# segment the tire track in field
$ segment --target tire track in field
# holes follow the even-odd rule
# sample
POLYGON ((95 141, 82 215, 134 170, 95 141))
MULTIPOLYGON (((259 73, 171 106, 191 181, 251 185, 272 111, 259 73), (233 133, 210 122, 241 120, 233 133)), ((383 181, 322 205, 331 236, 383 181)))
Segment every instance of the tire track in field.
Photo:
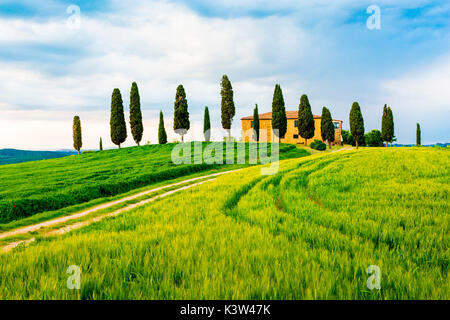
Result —
MULTIPOLYGON (((290 215, 300 222, 313 226, 324 228, 337 235, 339 235, 347 239, 358 238, 361 243, 369 241, 376 247, 380 243, 389 244, 378 239, 374 239, 373 237, 366 235, 360 231, 354 233, 346 231, 345 230, 342 225, 337 225, 333 224, 331 219, 328 215, 324 216, 311 215, 306 220, 304 216, 298 216, 296 211, 292 207, 288 208, 284 208, 284 212, 290 215)), ((305 199, 327 213, 334 213, 334 211, 324 205, 321 201, 308 186, 308 178, 313 173, 324 169, 331 163, 335 162, 336 159, 320 162, 312 169, 296 174, 296 178, 304 178, 301 184, 296 183, 302 190, 302 194, 306 197, 305 199)), ((333 249, 335 247, 329 247, 323 243, 322 247, 329 250, 333 249)), ((292 202, 292 199, 282 199, 283 202, 292 202)), ((350 149, 341 149, 334 152, 349 150, 350 149)), ((290 178, 286 181, 293 180, 293 177, 289 177, 290 178)), ((348 213, 344 211, 340 211, 344 213, 348 213)), ((292 172, 296 173, 296 171, 292 172)))
MULTIPOLYGON (((247 195, 250 191, 258 185, 262 184, 265 188, 270 184, 278 186, 285 174, 289 173, 293 169, 289 169, 278 172, 276 175, 268 177, 259 177, 244 185, 238 190, 232 194, 222 207, 222 211, 228 216, 232 216, 237 219, 237 217, 234 213, 234 211, 241 199, 247 195)), ((310 160, 304 161, 298 164, 296 170, 312 163, 313 162, 315 163, 316 159, 312 159, 310 160)), ((320 163, 317 169, 321 169, 336 160, 328 160, 320 163)), ((344 147, 337 150, 332 150, 329 154, 344 151, 348 151, 354 149, 351 147, 344 147)), ((308 175, 315 171, 316 169, 309 171, 308 175)))
MULTIPOLYGON (((293 179, 290 174, 299 172, 304 179, 301 187, 306 192, 308 178, 311 174, 322 170, 335 161, 337 159, 323 159, 319 162, 308 161, 300 164, 293 170, 285 170, 270 178, 254 180, 250 183, 246 185, 232 196, 233 201, 226 203, 230 206, 224 206, 224 213, 228 216, 232 217, 236 222, 241 221, 249 224, 250 226, 262 229, 268 228, 259 221, 248 217, 237 209, 239 202, 251 192, 255 188, 260 188, 265 191, 270 185, 275 188, 272 199, 274 206, 279 212, 290 216, 293 221, 307 225, 315 225, 323 228, 334 234, 341 236, 347 243, 355 236, 362 237, 357 235, 347 234, 331 226, 323 225, 314 221, 310 221, 306 220, 285 208, 283 198, 278 195, 282 190, 281 183, 288 176, 288 180, 293 179), (308 165, 313 167, 308 168, 308 165), (306 170, 302 167, 307 167, 306 170)), ((289 231, 277 228, 273 229, 269 227, 268 232, 275 237, 281 234, 289 241, 296 239, 300 239, 305 243, 313 247, 325 249, 330 252, 334 250, 345 251, 347 247, 337 248, 325 242, 319 244, 307 234, 289 231)), ((324 210, 329 210, 311 199, 310 195, 307 195, 308 200, 324 210)))

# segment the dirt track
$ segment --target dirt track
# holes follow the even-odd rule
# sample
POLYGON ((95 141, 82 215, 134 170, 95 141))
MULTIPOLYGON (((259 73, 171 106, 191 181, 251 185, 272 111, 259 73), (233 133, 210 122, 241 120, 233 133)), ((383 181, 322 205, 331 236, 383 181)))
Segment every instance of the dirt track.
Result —
MULTIPOLYGON (((42 228, 52 226, 81 218, 99 210, 105 209, 121 203, 141 197, 164 189, 178 186, 187 183, 203 179, 212 178, 208 180, 189 185, 175 189, 145 200, 138 202, 104 215, 99 216, 89 220, 76 223, 51 231, 46 234, 48 236, 65 233, 101 220, 106 217, 118 215, 119 214, 154 201, 159 198, 165 197, 177 192, 188 189, 213 180, 218 176, 238 171, 239 170, 232 170, 189 179, 175 183, 144 191, 137 194, 113 201, 67 216, 51 220, 17 229, 0 234, 0 239, 23 234, 30 232, 36 231, 42 228)), ((35 237, 31 239, 22 240, 9 243, 1 248, 1 252, 6 252, 21 244, 27 244, 34 241, 35 237)))

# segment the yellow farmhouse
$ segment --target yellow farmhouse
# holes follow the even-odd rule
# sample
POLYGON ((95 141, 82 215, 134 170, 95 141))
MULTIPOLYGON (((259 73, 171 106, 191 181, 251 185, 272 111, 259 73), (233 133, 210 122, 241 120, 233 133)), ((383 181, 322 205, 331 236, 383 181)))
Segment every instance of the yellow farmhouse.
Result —
MULTIPOLYGON (((298 131, 298 111, 286 111, 287 121, 287 131, 284 137, 281 138, 280 143, 304 144, 306 140, 299 136, 298 131)), ((278 141, 273 139, 272 128, 272 113, 269 112, 259 115, 260 125, 260 142, 267 142, 278 141)), ((244 141, 248 142, 254 141, 252 132, 253 130, 253 116, 250 116, 242 118, 242 136, 244 141)), ((313 138, 307 140, 307 145, 317 139, 322 141, 321 132, 321 117, 314 114, 315 128, 315 133, 313 138)), ((335 140, 334 145, 341 145, 342 120, 333 120, 335 128, 335 140)))

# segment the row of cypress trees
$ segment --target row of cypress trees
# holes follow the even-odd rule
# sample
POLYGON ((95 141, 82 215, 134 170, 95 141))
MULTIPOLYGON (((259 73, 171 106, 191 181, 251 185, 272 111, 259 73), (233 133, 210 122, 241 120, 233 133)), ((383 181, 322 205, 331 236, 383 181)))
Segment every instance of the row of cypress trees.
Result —
MULTIPOLYGON (((111 99, 110 132, 111 141, 120 148, 122 143, 126 141, 127 135, 122 95, 119 89, 114 88, 111 99)), ((175 132, 181 136, 181 141, 184 142, 184 136, 190 128, 190 124, 188 106, 186 95, 183 85, 177 87, 174 105, 174 121, 173 128, 175 132)), ((139 147, 142 138, 144 129, 142 119, 142 115, 139 91, 136 82, 133 81, 130 94, 130 126, 132 135, 135 142, 139 147)), ((230 130, 232 121, 235 114, 235 107, 233 97, 233 91, 231 83, 227 76, 223 75, 221 83, 221 97, 222 125, 228 132, 228 138, 231 138, 230 130)), ((81 122, 79 117, 75 115, 73 123, 73 131, 74 147, 79 153, 82 147, 81 128, 81 122)), ((164 120, 162 111, 160 111, 160 118, 158 132, 158 141, 161 145, 167 143, 167 135, 164 124, 164 120)), ((206 141, 210 141, 210 132, 211 126, 208 106, 206 107, 204 117, 204 133, 206 141)), ((99 149, 103 151, 103 145, 102 140, 100 137, 99 149)))
MULTIPOLYGON (((276 84, 274 91, 272 105, 272 128, 278 130, 277 137, 279 140, 284 137, 287 131, 287 120, 284 100, 282 90, 280 85, 276 84)), ((301 137, 305 139, 305 145, 307 144, 307 140, 314 137, 315 129, 315 123, 310 104, 307 95, 301 95, 298 113, 298 130, 301 137)), ((324 106, 322 110, 321 129, 321 133, 323 141, 327 141, 330 147, 335 138, 335 130, 330 111, 324 106)), ((255 131, 255 139, 253 140, 259 141, 259 130, 260 126, 259 121, 258 106, 256 105, 254 110, 253 119, 253 128, 255 131)))
MULTIPOLYGON (((235 113, 234 95, 232 86, 230 81, 226 75, 223 75, 221 82, 221 117, 222 127, 227 131, 229 141, 231 138, 231 126, 235 113)), ((181 136, 181 141, 184 142, 184 136, 190 128, 189 114, 188 109, 188 104, 185 91, 183 85, 178 85, 174 106, 174 131, 181 136)), ((203 132, 205 141, 209 142, 211 138, 210 132, 211 126, 210 116, 208 107, 205 107, 204 114, 203 132)))
MULTIPOLYGON (((110 127, 111 141, 119 147, 127 139, 127 134, 122 96, 119 89, 115 88, 112 93, 110 127)), ((176 91, 174 106, 174 121, 173 128, 175 132, 181 136, 181 141, 184 142, 184 136, 190 128, 188 104, 184 87, 179 85, 176 91)), ((231 139, 230 131, 233 118, 235 114, 235 107, 233 97, 233 89, 230 81, 227 76, 223 75, 221 83, 221 118, 222 126, 228 133, 228 139, 231 139)), ((133 81, 130 94, 130 125, 133 138, 139 147, 143 134, 143 125, 139 91, 136 82, 133 81)), ((284 100, 281 86, 276 84, 273 96, 272 107, 272 128, 278 130, 277 136, 279 140, 285 136, 287 129, 287 120, 284 100)), ((315 122, 307 95, 303 94, 300 99, 298 114, 298 127, 299 135, 306 141, 314 137, 315 129, 315 122)), ((358 147, 364 137, 364 121, 359 104, 354 101, 350 113, 350 131, 358 147)), ((330 147, 335 138, 335 131, 330 110, 323 106, 321 121, 321 135, 323 141, 327 141, 330 147)), ((394 126, 392 110, 385 105, 383 110, 382 125, 382 139, 388 144, 394 137, 394 126)), ((74 148, 79 152, 82 146, 80 117, 75 116, 73 126, 74 148)), ((206 141, 210 141, 210 131, 211 127, 209 109, 205 106, 203 131, 206 141)), ((164 124, 163 114, 161 110, 158 133, 158 143, 163 144, 167 143, 167 135, 164 124)), ((254 121, 255 140, 259 142, 260 132, 258 104, 254 107, 254 121)), ((420 145, 420 127, 417 123, 417 135, 418 145, 420 145)), ((102 141, 100 137, 100 150, 103 150, 102 141)))
MULTIPOLYGON (((111 141, 119 147, 126 140, 127 135, 122 97, 119 89, 117 87, 113 92, 111 100, 111 110, 110 127, 111 141)), ((144 129, 142 119, 142 115, 139 91, 136 82, 133 81, 130 94, 130 126, 132 135, 135 142, 139 147, 142 138, 144 129)), ((187 104, 183 87, 178 86, 175 104, 175 114, 178 116, 176 125, 180 125, 179 119, 185 117, 188 119, 187 104)), ((165 130, 163 114, 160 110, 160 119, 158 131, 158 140, 161 145, 167 143, 167 135, 165 130)), ((102 142, 100 139, 100 148, 102 151, 102 142)), ((187 120, 187 128, 189 128, 189 120, 187 120)))
MULTIPOLYGON (((303 94, 301 97, 298 112, 298 131, 300 136, 305 139, 305 145, 307 144, 307 140, 313 138, 315 133, 315 123, 310 104, 307 95, 303 94)), ((285 105, 281 87, 277 84, 274 91, 272 106, 272 129, 278 129, 278 139, 283 138, 287 130, 287 123, 285 105)), ((355 140, 356 144, 356 149, 360 145, 364 138, 364 121, 358 101, 354 102, 351 108, 349 119, 351 133, 355 140)), ((322 140, 328 142, 330 148, 335 139, 335 130, 330 110, 323 106, 321 120, 321 132, 322 140)), ((389 143, 393 141, 394 137, 394 123, 393 114, 391 108, 385 105, 383 111, 381 136, 387 147, 389 143)), ((253 120, 253 127, 255 131, 255 140, 259 142, 259 121, 258 108, 256 104, 254 111, 253 120)), ((418 124, 417 133, 417 144, 420 145, 420 127, 418 124)))
MULTIPOLYGON (((356 102, 354 102, 351 109, 350 114, 350 130, 351 134, 355 140, 356 148, 364 142, 364 135, 365 131, 364 126, 364 121, 359 104, 356 102)), ((393 114, 391 108, 385 105, 383 109, 382 121, 381 138, 386 144, 386 147, 393 142, 395 136, 394 125, 394 119, 393 114)))
MULTIPOLYGON (((230 81, 226 75, 223 75, 221 82, 221 119, 222 127, 227 131, 228 139, 231 140, 231 126, 235 113, 234 95, 232 86, 230 81)), ((181 141, 184 142, 184 136, 190 128, 188 105, 185 91, 183 85, 178 85, 174 106, 174 131, 181 136, 181 141)), ((203 130, 205 141, 209 142, 211 138, 210 131, 211 127, 210 116, 208 107, 205 107, 204 114, 203 130)))
MULTIPOLYGON (((123 105, 119 89, 114 89, 111 106, 111 139, 120 149, 120 144, 126 140, 126 128, 123 113, 123 105)), ((177 87, 174 105, 174 119, 173 128, 175 132, 181 136, 181 142, 184 142, 184 136, 190 128, 190 124, 188 107, 188 103, 183 85, 177 87)), ((221 113, 222 127, 227 130, 229 140, 231 137, 230 131, 232 121, 235 114, 235 108, 233 96, 233 89, 230 81, 226 75, 223 75, 221 83, 221 113)), ((133 82, 130 98, 130 125, 134 140, 139 145, 143 133, 142 116, 140 106, 139 92, 136 83, 133 82)), ((163 113, 160 110, 160 119, 158 133, 158 140, 161 145, 167 143, 167 135, 164 125, 163 113)), ((209 110, 206 106, 204 117, 204 129, 205 141, 210 141, 210 131, 211 127, 209 110)))

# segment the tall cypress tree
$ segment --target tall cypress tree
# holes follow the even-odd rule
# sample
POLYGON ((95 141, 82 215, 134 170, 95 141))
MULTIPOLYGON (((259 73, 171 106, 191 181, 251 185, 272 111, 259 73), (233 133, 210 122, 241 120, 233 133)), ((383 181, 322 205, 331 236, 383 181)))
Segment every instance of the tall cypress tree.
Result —
POLYGON ((159 144, 166 144, 167 142, 167 136, 164 124, 164 120, 162 111, 160 111, 160 117, 158 133, 158 138, 159 144))
POLYGON ((421 146, 421 129, 419 123, 417 123, 416 130, 416 144, 417 146, 421 146))
POLYGON ((174 105, 174 130, 177 134, 181 135, 181 141, 184 142, 184 136, 190 128, 189 114, 188 109, 188 103, 186 98, 186 94, 183 85, 178 85, 174 105))
POLYGON ((210 141, 211 134, 210 130, 211 130, 210 116, 208 107, 206 105, 204 112, 204 117, 203 132, 205 141, 208 142, 210 141))
POLYGON ((112 142, 120 148, 122 143, 127 139, 127 133, 124 113, 123 102, 121 94, 119 89, 115 88, 113 91, 111 103, 110 133, 112 142))
POLYGON ((360 107, 358 103, 359 102, 354 102, 351 109, 349 118, 350 128, 351 133, 354 139, 356 144, 356 148, 358 149, 359 144, 363 143, 364 137, 364 122, 360 107))
POLYGON ((259 133, 260 127, 259 116, 258 105, 256 104, 254 109, 253 120, 253 129, 255 133, 254 141, 259 142, 260 132, 259 133))
POLYGON ((73 141, 74 149, 78 151, 78 154, 80 154, 80 151, 82 147, 82 139, 81 126, 81 122, 79 116, 75 116, 73 120, 73 141))
POLYGON ((130 94, 130 126, 132 135, 135 142, 139 146, 141 139, 142 141, 143 130, 142 115, 140 102, 140 98, 137 84, 133 81, 130 94))
POLYGON ((389 139, 387 131, 388 131, 388 118, 387 105, 385 104, 383 108, 382 121, 381 132, 381 136, 382 140, 386 142, 386 148, 388 147, 388 143, 389 139))
POLYGON ((301 96, 298 114, 298 125, 299 135, 305 139, 305 147, 307 144, 307 140, 314 137, 315 129, 315 123, 310 104, 307 96, 305 94, 301 96))
POLYGON ((331 148, 331 143, 335 141, 335 131, 332 119, 331 114, 328 108, 324 107, 323 107, 322 111, 321 122, 321 134, 323 141, 327 141, 329 145, 330 150, 331 148))
POLYGON ((388 127, 388 133, 390 137, 389 143, 390 142, 391 144, 391 148, 392 146, 393 141, 396 141, 394 126, 394 120, 393 113, 390 107, 388 107, 388 122, 389 126, 388 127))
POLYGON ((99 151, 103 151, 103 148, 102 139, 100 136, 99 147, 99 151))
POLYGON ((233 91, 231 83, 227 76, 228 75, 223 75, 221 83, 221 115, 222 127, 227 130, 228 134, 228 139, 231 140, 231 135, 230 131, 233 118, 235 115, 235 107, 233 97, 233 91))
POLYGON ((386 104, 383 109, 382 122, 382 129, 381 134, 382 140, 386 142, 386 149, 388 146, 390 141, 392 143, 394 136, 394 126, 392 110, 386 104))
POLYGON ((276 84, 274 91, 273 97, 272 108, 272 129, 278 129, 278 143, 280 140, 285 134, 287 130, 287 119, 286 115, 285 106, 282 90, 279 84, 276 84))

